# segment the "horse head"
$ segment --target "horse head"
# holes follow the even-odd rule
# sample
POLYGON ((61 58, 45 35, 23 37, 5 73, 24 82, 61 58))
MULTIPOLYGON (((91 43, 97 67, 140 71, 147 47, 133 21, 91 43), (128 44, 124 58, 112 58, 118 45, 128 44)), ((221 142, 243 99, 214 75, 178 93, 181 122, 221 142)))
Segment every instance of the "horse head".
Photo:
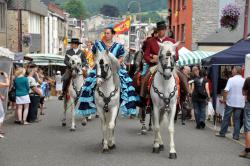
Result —
POLYGON ((96 61, 97 79, 97 85, 99 85, 99 86, 104 82, 108 80, 112 77, 114 73, 117 73, 120 67, 120 65, 118 61, 114 55, 107 50, 103 50, 105 51, 97 51, 96 61))
POLYGON ((179 44, 179 42, 178 42, 174 44, 172 42, 166 41, 162 43, 159 43, 160 48, 159 55, 158 66, 158 70, 163 76, 165 80, 167 80, 171 78, 174 68, 175 70, 176 53, 176 49, 179 44))
POLYGON ((81 59, 78 55, 75 55, 71 56, 67 55, 69 58, 69 64, 72 69, 79 70, 82 68, 82 64, 81 59))

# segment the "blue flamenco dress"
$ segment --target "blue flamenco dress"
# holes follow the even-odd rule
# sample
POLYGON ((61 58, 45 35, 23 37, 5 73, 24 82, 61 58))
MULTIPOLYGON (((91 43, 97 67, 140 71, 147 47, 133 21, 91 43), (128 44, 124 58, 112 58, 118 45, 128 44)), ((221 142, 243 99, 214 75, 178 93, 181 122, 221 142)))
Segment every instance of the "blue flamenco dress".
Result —
MULTIPOLYGON (((138 104, 140 99, 136 92, 134 86, 133 88, 133 83, 126 70, 122 67, 121 67, 118 73, 121 81, 121 92, 120 107, 119 111, 121 111, 123 115, 124 116, 128 117, 129 116, 133 116, 137 115, 137 112, 136 107, 138 104)), ((81 116, 87 117, 88 116, 96 113, 96 106, 94 102, 94 93, 96 85, 96 69, 93 69, 89 74, 87 78, 86 79, 85 85, 82 87, 81 96, 79 99, 80 104, 79 105, 79 106, 76 110, 76 115, 81 116)), ((113 43, 113 44, 109 49, 110 52, 118 59, 121 57, 123 57, 125 53, 124 48, 121 44, 117 43, 113 43)), ((100 41, 96 41, 92 49, 92 50, 94 54, 97 52, 97 48, 100 52, 107 48, 104 42, 100 41)))

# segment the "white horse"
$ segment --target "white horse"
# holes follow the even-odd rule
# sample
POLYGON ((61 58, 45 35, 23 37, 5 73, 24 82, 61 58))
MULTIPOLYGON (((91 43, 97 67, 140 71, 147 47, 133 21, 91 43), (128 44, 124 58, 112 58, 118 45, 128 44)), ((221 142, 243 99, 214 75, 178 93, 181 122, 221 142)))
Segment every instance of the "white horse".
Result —
POLYGON ((104 153, 115 148, 114 128, 115 128, 116 123, 116 119, 118 115, 120 104, 120 79, 118 73, 118 71, 120 67, 120 65, 118 61, 115 56, 114 56, 108 51, 105 51, 101 52, 97 52, 96 60, 97 80, 97 85, 95 91, 94 97, 97 110, 99 113, 101 121, 103 136, 103 141, 102 139, 103 147, 103 151, 104 153))
MULTIPOLYGON (((81 89, 84 83, 84 79, 82 73, 82 65, 81 58, 77 55, 75 55, 71 56, 65 55, 69 57, 69 63, 71 68, 71 72, 72 72, 68 89, 68 93, 65 95, 64 100, 64 113, 62 122, 62 126, 66 126, 66 114, 67 110, 71 110, 71 115, 72 113, 71 120, 71 126, 70 130, 73 131, 77 130, 76 129, 75 118, 75 109, 78 98, 80 94, 81 89)), ((83 126, 84 125, 87 123, 86 118, 84 118, 82 122, 83 126)))
POLYGON ((175 77, 175 50, 179 43, 174 44, 171 42, 165 42, 163 43, 159 43, 160 49, 158 58, 159 58, 157 67, 157 71, 154 78, 150 91, 151 98, 153 103, 153 122, 155 138, 154 137, 153 153, 158 153, 164 150, 164 147, 161 135, 160 128, 161 124, 163 124, 164 119, 168 119, 168 128, 170 136, 170 150, 169 159, 173 159, 177 158, 174 141, 174 119, 176 111, 177 95, 178 95, 176 82, 175 77))

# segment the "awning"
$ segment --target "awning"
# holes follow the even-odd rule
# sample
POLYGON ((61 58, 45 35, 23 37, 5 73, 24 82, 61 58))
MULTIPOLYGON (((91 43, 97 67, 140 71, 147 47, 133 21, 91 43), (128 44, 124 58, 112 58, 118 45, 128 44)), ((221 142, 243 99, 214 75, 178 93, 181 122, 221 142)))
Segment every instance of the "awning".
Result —
POLYGON ((31 58, 33 59, 33 63, 40 66, 56 65, 59 66, 67 66, 64 63, 64 56, 52 54, 27 54, 26 56, 31 58))
POLYGON ((15 54, 8 49, 6 48, 0 47, 0 56, 3 57, 4 57, 14 60, 14 58, 15 54))
POLYGON ((189 65, 193 65, 201 63, 201 60, 211 56, 215 54, 215 52, 205 51, 200 50, 194 51, 192 52, 184 47, 183 47, 179 50, 178 54, 179 52, 179 59, 177 63, 180 66, 189 65))

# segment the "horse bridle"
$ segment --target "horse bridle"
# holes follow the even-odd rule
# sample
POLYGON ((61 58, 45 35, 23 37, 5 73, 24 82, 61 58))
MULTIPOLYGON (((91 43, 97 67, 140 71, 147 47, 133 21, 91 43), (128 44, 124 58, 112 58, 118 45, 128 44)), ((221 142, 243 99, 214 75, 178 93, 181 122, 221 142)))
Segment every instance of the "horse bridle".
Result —
POLYGON ((172 73, 173 69, 174 71, 175 66, 174 64, 175 58, 171 58, 171 53, 168 51, 166 55, 168 57, 170 57, 171 65, 171 66, 166 65, 168 64, 163 64, 163 61, 162 50, 160 51, 159 60, 160 64, 163 70, 163 71, 162 73, 159 69, 157 70, 160 74, 161 75, 162 75, 165 80, 169 80, 170 79, 172 75, 169 77, 164 74, 164 71, 168 69, 170 69, 172 73))
POLYGON ((101 78, 105 80, 106 81, 110 79, 112 75, 112 73, 107 77, 109 69, 111 72, 111 68, 109 65, 108 68, 105 72, 104 66, 104 62, 102 58, 99 63, 101 70, 101 75, 96 75, 97 78, 101 78))
MULTIPOLYGON (((170 110, 170 105, 169 107, 172 98, 175 96, 177 90, 176 79, 175 81, 175 85, 173 91, 171 92, 170 93, 168 97, 163 94, 165 93, 160 92, 158 88, 154 86, 154 82, 153 80, 152 87, 154 91, 164 103, 164 106, 160 109, 164 112, 168 112, 169 114, 170 110)), ((175 66, 173 61, 175 61, 175 58, 169 59, 171 60, 171 66, 166 65, 168 64, 163 64, 163 57, 161 53, 162 53, 162 49, 160 52, 159 60, 163 70, 163 72, 162 72, 158 69, 157 71, 162 75, 165 80, 169 80, 172 76, 172 75, 169 77, 167 77, 164 73, 165 70, 170 69, 172 73, 173 71, 175 66)), ((166 56, 170 57, 171 58, 171 53, 168 51, 166 56)))

